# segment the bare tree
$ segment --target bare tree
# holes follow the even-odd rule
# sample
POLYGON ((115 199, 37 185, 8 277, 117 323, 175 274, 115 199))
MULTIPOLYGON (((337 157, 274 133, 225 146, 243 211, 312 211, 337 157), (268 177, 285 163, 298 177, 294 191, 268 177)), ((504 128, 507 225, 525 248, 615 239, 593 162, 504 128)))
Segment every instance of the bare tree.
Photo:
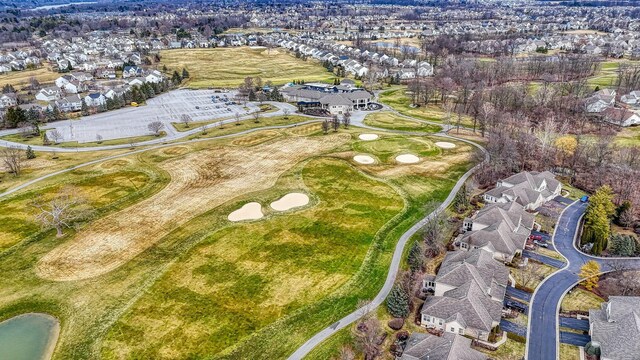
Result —
POLYGON ((103 138, 102 135, 98 134, 96 134, 96 140, 98 144, 102 143, 103 138))
POLYGON ((20 175, 22 168, 23 156, 23 152, 17 147, 9 147, 2 150, 2 159, 5 167, 8 172, 13 174, 16 177, 20 175))
POLYGON ((539 280, 543 275, 542 270, 542 266, 538 263, 534 261, 528 261, 528 265, 525 267, 520 267, 515 270, 515 279, 518 284, 524 287, 530 287, 539 280))
POLYGON ((260 111, 257 111, 253 113, 252 114, 254 121, 254 123, 258 123, 260 122, 260 118, 261 116, 260 111))
POLYGON ((321 125, 322 125, 322 130, 325 135, 328 134, 330 127, 330 122, 328 120, 324 120, 321 125))
POLYGON ((154 121, 148 124, 148 128, 151 133, 157 137, 160 136, 162 129, 164 129, 164 125, 162 122, 158 121, 154 121))
POLYGON ((201 133, 202 135, 206 135, 207 133, 207 127, 208 126, 205 125, 201 126, 200 131, 201 129, 201 133))
POLYGON ((186 128, 189 128, 189 125, 192 121, 192 117, 187 114, 182 114, 180 118, 180 121, 184 124, 186 128))
POLYGON ((350 124, 351 117, 351 113, 348 111, 346 111, 343 115, 342 122, 345 129, 349 129, 348 128, 350 124))
POLYGON ((364 360, 373 360, 381 355, 380 345, 378 344, 381 331, 381 326, 379 321, 376 317, 372 317, 358 323, 357 327, 354 331, 354 335, 356 346, 364 355, 364 360))
POLYGON ((336 132, 337 132, 339 128, 340 124, 340 121, 337 115, 333 115, 332 118, 332 127, 335 133, 336 132))
POLYGON ((63 136, 61 132, 59 130, 55 129, 50 131, 49 131, 47 135, 45 135, 49 138, 56 144, 60 143, 63 138, 63 136))
POLYGON ((240 125, 240 115, 237 111, 235 114, 234 112, 235 125, 238 126, 240 125))
POLYGON ((445 243, 447 232, 447 219, 446 214, 442 211, 438 211, 441 204, 439 202, 431 201, 425 205, 426 212, 432 214, 428 221, 426 223, 423 228, 423 240, 425 244, 425 255, 432 258, 438 255, 445 250, 445 243))
POLYGON ((288 119, 288 115, 289 116, 291 112, 290 109, 286 108, 283 109, 284 119, 288 119))
POLYGON ((45 229, 53 228, 56 229, 57 237, 63 236, 63 229, 72 227, 76 221, 80 220, 88 216, 90 210, 84 198, 78 195, 77 189, 69 188, 64 188, 49 201, 45 201, 41 198, 36 198, 31 204, 37 211, 35 218, 45 229))
POLYGON ((340 350, 337 360, 355 360, 355 354, 353 350, 350 346, 343 346, 340 350))

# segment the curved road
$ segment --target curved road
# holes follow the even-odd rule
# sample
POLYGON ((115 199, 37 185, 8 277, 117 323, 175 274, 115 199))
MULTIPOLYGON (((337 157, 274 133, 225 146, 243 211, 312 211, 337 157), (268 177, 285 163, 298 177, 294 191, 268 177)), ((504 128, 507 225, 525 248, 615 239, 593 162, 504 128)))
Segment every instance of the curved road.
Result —
MULTIPOLYGON (((364 307, 356 310, 329 326, 319 332, 297 349, 288 359, 293 360, 301 359, 309 353, 312 349, 335 333, 356 321, 382 304, 390 292, 394 284, 399 268, 404 248, 413 235, 419 231, 431 218, 448 207, 451 203, 462 186, 466 181, 483 163, 480 163, 465 173, 457 182, 445 200, 438 208, 414 225, 401 236, 395 248, 387 276, 384 285, 374 299, 364 307)), ((489 154, 483 147, 471 141, 440 133, 434 135, 468 143, 480 149, 485 155, 485 163, 489 158, 489 154)))
POLYGON ((583 253, 576 248, 575 243, 580 227, 580 222, 588 204, 576 201, 564 209, 557 223, 552 241, 556 249, 567 261, 564 267, 545 279, 536 289, 530 303, 526 350, 526 360, 547 360, 558 359, 559 353, 559 329, 558 315, 561 302, 566 293, 580 281, 579 273, 581 268, 587 261, 594 260, 600 264, 603 273, 623 269, 640 269, 640 258, 606 258, 591 256, 583 253))

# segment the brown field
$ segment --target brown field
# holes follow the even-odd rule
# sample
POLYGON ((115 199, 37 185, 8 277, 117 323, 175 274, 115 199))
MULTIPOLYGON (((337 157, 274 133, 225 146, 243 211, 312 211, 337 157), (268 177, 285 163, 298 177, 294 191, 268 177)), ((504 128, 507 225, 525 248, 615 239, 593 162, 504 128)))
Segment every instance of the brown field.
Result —
POLYGON ((349 141, 350 136, 346 134, 337 134, 321 138, 291 138, 247 148, 213 148, 197 152, 162 163, 160 167, 170 175, 171 181, 165 188, 153 196, 135 205, 96 221, 91 227, 80 230, 73 240, 63 243, 41 258, 36 269, 39 277, 57 281, 67 281, 91 278, 114 270, 147 249, 173 229, 212 208, 228 201, 240 194, 267 189, 273 186, 279 176, 298 162, 308 157, 334 148, 349 141))
POLYGON ((47 83, 52 82, 60 76, 60 74, 56 72, 51 71, 44 67, 42 67, 34 70, 30 70, 11 72, 5 75, 0 75, 0 87, 4 86, 8 84, 13 85, 18 90, 27 85, 32 77, 34 77, 41 83, 47 83))

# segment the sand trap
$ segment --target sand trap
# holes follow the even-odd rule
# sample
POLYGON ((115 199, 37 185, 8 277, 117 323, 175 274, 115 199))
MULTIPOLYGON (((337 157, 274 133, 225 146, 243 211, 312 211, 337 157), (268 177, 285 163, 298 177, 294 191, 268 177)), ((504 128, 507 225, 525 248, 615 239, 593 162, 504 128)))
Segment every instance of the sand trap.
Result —
POLYGON ((262 218, 264 216, 261 208, 261 204, 256 202, 251 202, 246 204, 239 209, 233 212, 228 215, 228 219, 233 222, 241 221, 246 220, 254 220, 262 218))
POLYGON ((366 155, 355 155, 353 159, 357 162, 361 164, 372 164, 376 161, 370 156, 366 155))
POLYGON ((404 154, 400 155, 395 158, 397 162, 408 164, 415 163, 419 162, 420 159, 416 156, 411 154, 404 154))
POLYGON ((300 193, 289 193, 284 196, 280 199, 270 204, 271 208, 277 211, 286 211, 298 207, 306 205, 309 203, 309 198, 306 194, 300 193))
POLYGON ((456 147, 456 145, 452 143, 448 142, 436 142, 435 145, 443 149, 451 149, 456 147))
POLYGON ((379 136, 375 134, 361 134, 360 136, 359 134, 359 139, 367 141, 375 140, 379 138, 379 136))

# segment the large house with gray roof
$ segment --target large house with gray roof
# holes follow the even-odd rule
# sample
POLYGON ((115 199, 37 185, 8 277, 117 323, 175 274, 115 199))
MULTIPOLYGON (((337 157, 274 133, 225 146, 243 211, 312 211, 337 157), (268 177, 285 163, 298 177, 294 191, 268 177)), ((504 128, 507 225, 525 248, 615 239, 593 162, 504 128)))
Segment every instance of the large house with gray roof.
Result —
POLYGON ((562 187, 560 183, 550 171, 543 172, 522 172, 505 179, 498 181, 495 188, 485 193, 483 197, 486 203, 500 203, 517 202, 523 206, 525 210, 534 210, 546 202, 560 195, 562 187))
POLYGON ((368 107, 373 97, 371 93, 361 88, 356 87, 346 82, 339 85, 333 85, 316 83, 301 85, 292 85, 286 86, 280 91, 286 101, 292 102, 296 102, 299 108, 319 108, 324 109, 334 115, 339 115, 359 109, 364 109, 368 107))
POLYGON ((419 333, 413 333, 407 341, 402 356, 399 360, 486 360, 487 356, 478 351, 471 348, 471 339, 458 335, 450 333, 446 333, 441 336, 419 333))
POLYGON ((502 304, 507 286, 509 282, 509 272, 503 265, 493 259, 492 255, 484 250, 478 249, 468 252, 449 252, 446 256, 436 277, 432 278, 428 277, 424 279, 424 287, 434 289, 434 295, 427 298, 421 310, 421 324, 427 328, 434 329, 456 334, 487 340, 492 329, 499 324, 501 317, 502 304))
POLYGON ((591 341, 591 346, 600 346, 600 360, 636 360, 640 359, 640 297, 622 296, 610 296, 608 302, 601 303, 601 309, 591 309, 589 312, 589 317, 591 341))

